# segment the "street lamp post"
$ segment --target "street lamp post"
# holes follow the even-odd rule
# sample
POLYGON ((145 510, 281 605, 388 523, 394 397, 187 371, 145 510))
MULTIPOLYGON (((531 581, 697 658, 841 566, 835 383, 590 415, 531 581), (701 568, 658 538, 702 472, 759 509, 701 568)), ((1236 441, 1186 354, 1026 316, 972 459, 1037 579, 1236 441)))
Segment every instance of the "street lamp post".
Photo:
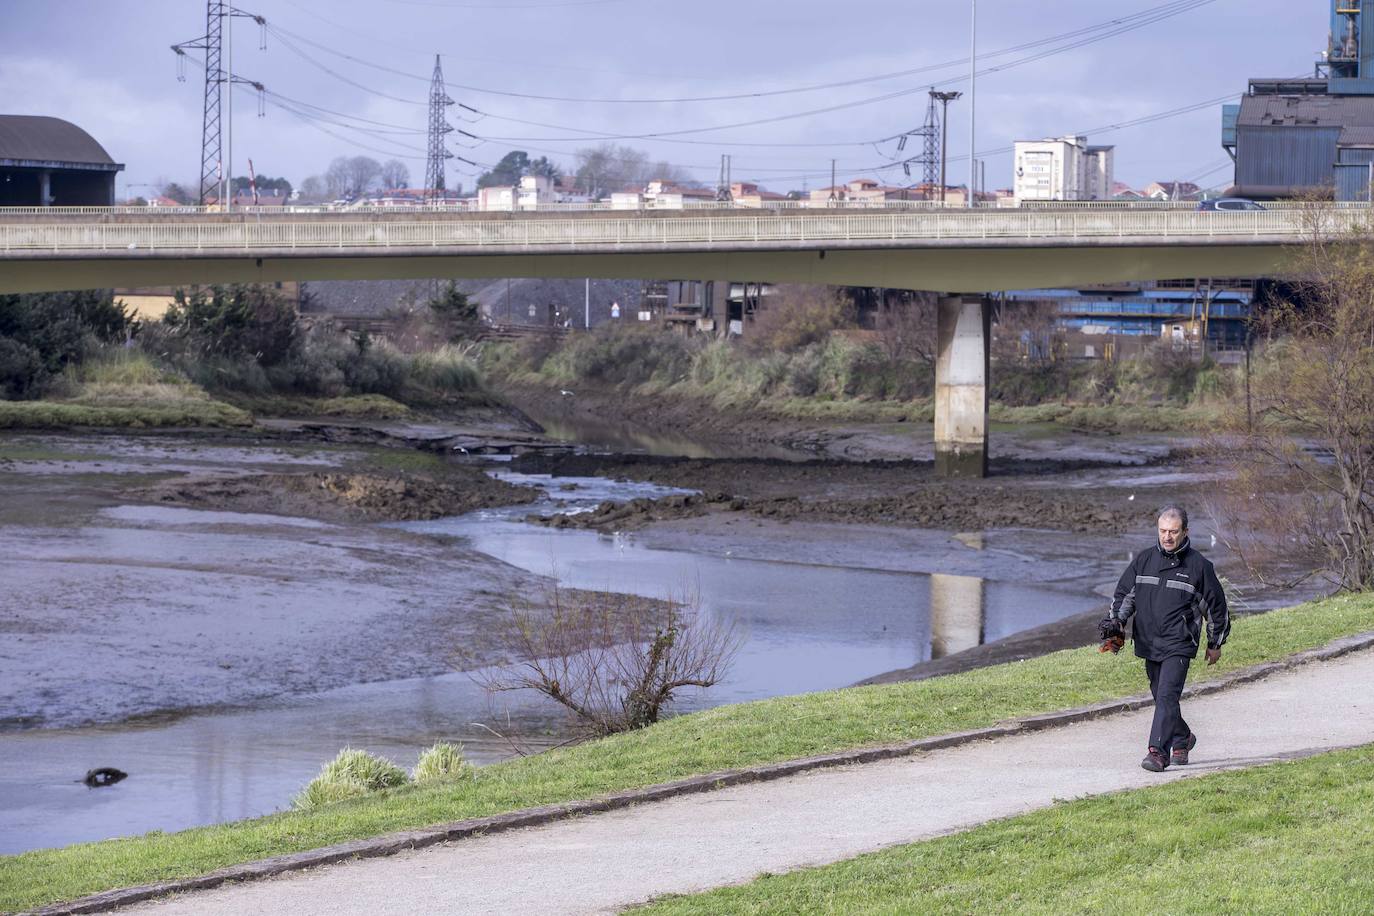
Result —
POLYGON ((967 199, 967 206, 971 208, 975 205, 974 193, 977 163, 976 165, 976 51, 977 5, 976 0, 971 0, 971 9, 970 96, 970 166, 969 185, 967 199))

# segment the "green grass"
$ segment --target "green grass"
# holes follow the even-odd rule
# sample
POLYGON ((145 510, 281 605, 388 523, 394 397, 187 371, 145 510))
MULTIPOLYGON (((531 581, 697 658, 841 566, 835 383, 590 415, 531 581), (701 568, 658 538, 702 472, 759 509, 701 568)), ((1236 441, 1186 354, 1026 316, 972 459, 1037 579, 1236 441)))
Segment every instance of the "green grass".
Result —
POLYGON ((987 913, 1044 914, 1105 913, 1214 914, 1369 913, 1374 896, 1374 747, 1369 747, 1065 803, 942 838, 901 846, 823 867, 762 877, 748 884, 685 897, 668 897, 633 912, 647 916, 685 916, 692 914, 901 913, 987 913))
POLYGON ((288 395, 271 395, 259 396, 225 393, 223 397, 236 406, 259 416, 286 417, 329 417, 367 419, 405 419, 413 416, 410 408, 386 396, 375 394, 322 398, 288 395))
MULTIPOLYGON (((720 770, 988 726, 1004 720, 1140 693, 1145 685, 1142 664, 1132 656, 1105 656, 1087 648, 920 682, 855 688, 722 707, 672 719, 646 729, 480 769, 474 780, 446 787, 407 787, 306 812, 286 812, 262 818, 168 834, 154 834, 0 858, 0 909, 23 909, 116 887, 200 874, 227 865, 393 831, 599 795, 720 770)), ((1341 636, 1374 629, 1374 595, 1345 595, 1237 621, 1221 665, 1197 668, 1194 682, 1323 644, 1341 636)))
POLYGON ((172 403, 157 403, 144 406, 119 406, 47 401, 0 401, 0 428, 46 429, 76 427, 104 427, 127 428, 158 427, 239 427, 252 425, 252 418, 246 411, 215 400, 187 399, 172 403))

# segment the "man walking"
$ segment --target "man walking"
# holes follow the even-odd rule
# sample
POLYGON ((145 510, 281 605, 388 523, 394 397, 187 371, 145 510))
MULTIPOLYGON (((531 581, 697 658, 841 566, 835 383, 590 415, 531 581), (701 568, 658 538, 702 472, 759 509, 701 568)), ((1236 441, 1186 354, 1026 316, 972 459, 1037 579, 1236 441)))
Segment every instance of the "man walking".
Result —
POLYGON ((1132 636, 1136 655, 1144 660, 1155 707, 1147 754, 1140 765, 1147 770, 1160 773, 1170 765, 1185 765, 1197 739, 1181 715, 1180 699, 1191 660, 1196 657, 1200 646, 1202 616, 1207 620, 1207 665, 1216 664, 1231 627, 1226 599, 1212 563, 1189 546, 1187 511, 1171 504, 1160 511, 1157 523, 1157 545, 1137 555, 1119 579, 1108 617, 1102 623, 1103 651, 1118 651, 1124 643, 1124 625, 1134 617, 1132 636))

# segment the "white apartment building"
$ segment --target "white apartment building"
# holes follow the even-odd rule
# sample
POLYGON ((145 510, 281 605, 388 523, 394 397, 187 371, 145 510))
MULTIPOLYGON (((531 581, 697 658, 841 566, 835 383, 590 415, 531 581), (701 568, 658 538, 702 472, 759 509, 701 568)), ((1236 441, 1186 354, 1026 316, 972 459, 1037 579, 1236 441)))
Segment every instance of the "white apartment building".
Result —
POLYGON ((1028 200, 1111 200, 1114 183, 1113 171, 1114 146, 1090 146, 1084 136, 1067 136, 1063 138, 1015 142, 1013 192, 1017 202, 1028 200))

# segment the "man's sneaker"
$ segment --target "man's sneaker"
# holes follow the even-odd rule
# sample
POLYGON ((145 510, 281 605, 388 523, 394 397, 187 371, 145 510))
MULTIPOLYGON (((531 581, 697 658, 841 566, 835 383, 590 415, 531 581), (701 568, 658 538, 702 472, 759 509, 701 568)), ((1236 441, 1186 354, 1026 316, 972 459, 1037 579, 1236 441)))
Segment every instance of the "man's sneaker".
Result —
POLYGON ((1197 739, 1195 734, 1190 733, 1183 746, 1176 746, 1172 748, 1170 759, 1171 765, 1188 765, 1189 761, 1189 753, 1196 745, 1197 739))
POLYGON ((1169 760, 1160 749, 1152 746, 1148 749, 1148 753, 1142 760, 1141 765, 1143 769, 1153 772, 1163 772, 1169 765, 1169 760))

